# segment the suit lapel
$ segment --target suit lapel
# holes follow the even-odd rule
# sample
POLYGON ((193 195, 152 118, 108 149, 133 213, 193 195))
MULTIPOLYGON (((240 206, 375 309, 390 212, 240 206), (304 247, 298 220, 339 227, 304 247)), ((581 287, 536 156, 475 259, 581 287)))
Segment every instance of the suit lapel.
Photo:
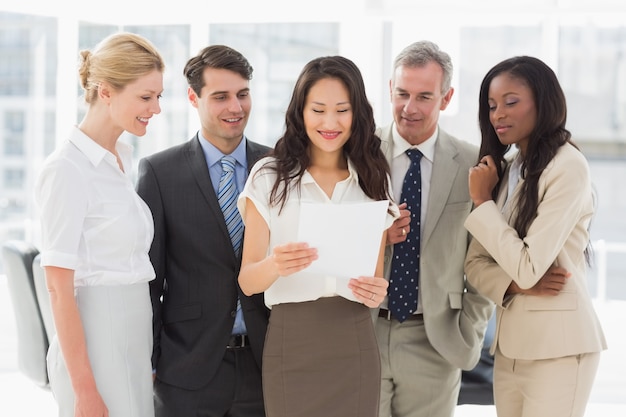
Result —
MULTIPOLYGON (((440 129, 434 156, 436 163, 433 163, 433 168, 430 191, 424 229, 422 240, 422 247, 427 243, 442 213, 449 196, 453 184, 459 170, 459 166, 455 159, 458 152, 457 150, 449 139, 447 134, 440 129)), ((381 148, 389 164, 392 164, 393 152, 393 142, 392 131, 394 124, 392 123, 384 128, 377 130, 377 134, 381 139, 381 148)))
POLYGON ((435 147, 434 159, 429 198, 426 216, 424 223, 425 227, 422 239, 422 246, 426 245, 444 209, 459 169, 459 165, 455 159, 458 153, 457 149, 449 139, 447 134, 440 129, 438 138, 435 147))
POLYGON ((247 140, 244 136, 244 140, 246 140, 246 157, 248 166, 247 168, 249 173, 255 163, 260 159, 266 155, 269 149, 266 147, 247 140))
POLYGON ((508 187, 508 181, 510 173, 511 162, 507 161, 507 167, 504 172, 502 180, 500 183, 501 185, 496 198, 496 204, 507 220, 510 224, 513 217, 515 206, 515 204, 511 204, 519 198, 519 195, 524 179, 520 178, 517 183, 508 203, 507 205, 508 187))
MULTIPOLYGON (((428 240, 434 229, 438 220, 442 213, 451 190, 454 181, 459 169, 459 166, 455 159, 458 152, 446 134, 440 129, 439 137, 436 144, 434 157, 436 161, 433 165, 430 192, 428 200, 428 205, 425 222, 422 222, 425 226, 422 238, 422 247, 427 244, 428 240)), ((392 131, 394 123, 376 131, 381 140, 381 148, 390 166, 393 158, 393 140, 392 131)))
POLYGON ((228 232, 218 200, 217 196, 213 188, 209 171, 204 154, 197 135, 190 141, 186 154, 187 161, 193 174, 197 184, 207 203, 215 219, 218 219, 219 226, 227 240, 225 241, 230 241, 230 236, 228 232))
POLYGON ((501 186, 496 197, 496 204, 498 208, 502 211, 503 207, 506 202, 508 191, 508 180, 510 169, 510 164, 504 171, 502 180, 500 182, 501 186))

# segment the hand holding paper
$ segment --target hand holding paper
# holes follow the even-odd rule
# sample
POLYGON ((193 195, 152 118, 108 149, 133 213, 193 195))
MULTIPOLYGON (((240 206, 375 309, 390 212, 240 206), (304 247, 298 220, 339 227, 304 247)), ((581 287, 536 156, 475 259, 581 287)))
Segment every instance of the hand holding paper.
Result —
POLYGON ((361 277, 349 279, 348 288, 352 291, 352 295, 356 295, 357 301, 359 301, 371 308, 379 307, 387 294, 388 282, 385 278, 379 277, 361 277))
POLYGON ((273 259, 279 276, 288 276, 309 267, 313 261, 317 259, 317 252, 316 248, 311 248, 306 242, 299 242, 295 243, 289 243, 277 246, 273 250, 273 259))
POLYGON ((389 202, 385 200, 375 202, 348 204, 320 204, 302 203, 301 208, 298 235, 298 241, 308 243, 310 247, 317 247, 318 259, 312 263, 307 272, 317 273, 323 276, 330 276, 336 279, 336 292, 346 298, 357 301, 348 285, 349 279, 361 276, 373 276, 376 270, 382 235, 385 228, 385 220, 389 202))

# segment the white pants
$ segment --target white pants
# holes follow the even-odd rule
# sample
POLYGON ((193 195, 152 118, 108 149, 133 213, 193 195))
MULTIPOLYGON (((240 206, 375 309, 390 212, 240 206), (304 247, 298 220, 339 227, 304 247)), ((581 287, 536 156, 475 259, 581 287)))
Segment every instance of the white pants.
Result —
MULTIPOLYGON (((108 408, 110 417, 154 417, 153 387, 151 359, 153 342, 152 331, 152 311, 148 283, 130 285, 81 287, 77 288, 76 298, 84 330, 89 358, 99 392, 108 408)), ((56 335, 48 351, 48 370, 51 388, 59 407, 59 417, 74 417, 74 394, 56 335)))

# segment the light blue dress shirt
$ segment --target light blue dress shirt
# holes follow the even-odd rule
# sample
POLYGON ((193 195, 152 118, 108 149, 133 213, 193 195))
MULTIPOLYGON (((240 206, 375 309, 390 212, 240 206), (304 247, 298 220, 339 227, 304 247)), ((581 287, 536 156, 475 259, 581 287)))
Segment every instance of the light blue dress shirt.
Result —
MULTIPOLYGON (((222 174, 222 166, 220 161, 224 154, 212 144, 202 136, 201 132, 198 132, 198 136, 208 167, 213 188, 216 194, 218 193, 219 182, 222 174)), ((246 137, 244 136, 237 148, 230 154, 236 159, 235 174, 235 178, 238 194, 242 191, 247 178, 248 172, 246 153, 246 137)), ((240 303, 238 301, 236 316, 232 334, 236 335, 243 334, 247 334, 247 331, 240 303)))

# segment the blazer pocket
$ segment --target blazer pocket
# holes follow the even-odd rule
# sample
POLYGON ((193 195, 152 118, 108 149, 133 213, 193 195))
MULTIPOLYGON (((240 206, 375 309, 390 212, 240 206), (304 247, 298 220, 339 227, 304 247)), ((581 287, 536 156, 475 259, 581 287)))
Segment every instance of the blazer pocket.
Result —
POLYGON ((462 309, 462 302, 463 294, 461 293, 449 293, 449 301, 451 309, 462 309))
POLYGON ((458 202, 446 204, 444 210, 447 212, 453 212, 453 213, 465 211, 470 211, 472 206, 472 201, 464 201, 462 202, 458 202))
POLYGON ((550 311, 569 310, 577 310, 578 299, 577 294, 573 292, 563 292, 556 297, 548 296, 524 296, 524 304, 525 310, 531 311, 546 310, 550 311))
POLYGON ((188 305, 177 306, 170 308, 164 308, 163 313, 163 320, 165 324, 184 321, 197 319, 201 317, 202 309, 200 304, 192 304, 188 305))

